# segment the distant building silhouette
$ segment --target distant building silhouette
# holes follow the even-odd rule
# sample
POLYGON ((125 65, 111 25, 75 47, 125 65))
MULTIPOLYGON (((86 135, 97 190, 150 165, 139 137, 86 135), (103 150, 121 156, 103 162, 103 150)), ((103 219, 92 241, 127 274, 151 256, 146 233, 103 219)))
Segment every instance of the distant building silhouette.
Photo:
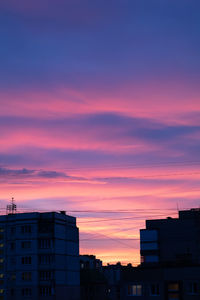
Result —
POLYGON ((147 220, 146 223, 146 229, 140 230, 140 245, 141 263, 144 264, 155 263, 153 264, 177 263, 184 264, 188 263, 199 264, 200 262, 200 209, 190 209, 192 210, 179 211, 179 218, 174 218, 168 217, 167 219, 147 220))
POLYGON ((92 255, 81 255, 79 256, 80 258, 80 268, 86 270, 84 269, 88 269, 92 270, 93 269, 98 270, 102 270, 102 262, 101 260, 96 258, 96 256, 92 255))
POLYGON ((80 270, 81 294, 81 300, 107 300, 107 283, 105 277, 103 273, 102 260, 98 259, 93 255, 80 255, 80 266, 81 272, 80 270))
POLYGON ((18 213, 14 212, 0 216, 0 300, 21 300, 25 299, 34 300, 46 299, 67 300, 80 300, 80 278, 79 255, 79 240, 78 229, 76 226, 76 218, 66 215, 64 211, 59 213, 53 212, 40 213, 36 212, 30 213, 18 213))

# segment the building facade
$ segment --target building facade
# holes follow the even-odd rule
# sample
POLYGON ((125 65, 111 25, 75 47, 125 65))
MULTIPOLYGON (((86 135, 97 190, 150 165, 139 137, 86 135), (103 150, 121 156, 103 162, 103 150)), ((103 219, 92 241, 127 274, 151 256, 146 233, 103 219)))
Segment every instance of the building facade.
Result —
POLYGON ((167 300, 185 300, 200 299, 200 266, 177 266, 169 266, 139 267, 123 271, 120 286, 120 300, 136 299, 146 300, 150 299, 167 300))
POLYGON ((0 300, 27 299, 31 300, 35 299, 76 300, 80 300, 80 277, 79 254, 79 236, 75 218, 67 215, 63 212, 52 212, 42 213, 34 212, 32 213, 16 213, 0 216, 0 300))
POLYGON ((200 264, 200 209, 190 209, 192 210, 179 211, 179 218, 172 218, 168 217, 167 219, 149 220, 146 221, 146 229, 140 230, 140 245, 141 263, 145 264, 150 263, 185 263, 200 264))

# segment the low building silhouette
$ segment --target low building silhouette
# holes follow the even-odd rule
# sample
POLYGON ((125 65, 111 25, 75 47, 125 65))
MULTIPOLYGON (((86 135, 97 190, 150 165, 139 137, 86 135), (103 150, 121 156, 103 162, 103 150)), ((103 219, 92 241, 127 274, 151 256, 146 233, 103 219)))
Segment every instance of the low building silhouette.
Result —
POLYGON ((80 271, 81 293, 81 300, 107 300, 107 282, 103 272, 102 262, 99 258, 98 260, 94 255, 80 255, 80 271))

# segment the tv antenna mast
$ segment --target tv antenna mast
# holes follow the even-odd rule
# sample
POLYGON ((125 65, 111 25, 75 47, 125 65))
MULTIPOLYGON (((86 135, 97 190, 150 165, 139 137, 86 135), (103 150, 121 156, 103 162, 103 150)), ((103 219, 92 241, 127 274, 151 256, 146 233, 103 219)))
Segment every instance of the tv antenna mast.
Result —
POLYGON ((8 204, 6 208, 6 213, 9 214, 15 214, 17 210, 17 205, 15 204, 14 197, 12 197, 11 202, 11 204, 8 204))

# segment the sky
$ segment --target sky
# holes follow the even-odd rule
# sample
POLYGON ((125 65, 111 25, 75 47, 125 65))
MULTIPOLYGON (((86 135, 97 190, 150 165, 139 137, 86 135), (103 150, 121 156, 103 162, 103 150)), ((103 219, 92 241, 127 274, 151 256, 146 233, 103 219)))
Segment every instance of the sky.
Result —
POLYGON ((125 0, 121 1, 95 0, 91 1, 79 0, 1 0, 0 5, 0 202, 1 213, 5 213, 6 204, 14 197, 19 211, 32 211, 66 210, 68 214, 76 216, 80 232, 80 254, 95 254, 106 263, 122 262, 136 264, 140 263, 139 250, 139 229, 145 228, 145 219, 176 217, 178 209, 187 209, 200 206, 200 157, 200 2, 196 0, 125 0))

